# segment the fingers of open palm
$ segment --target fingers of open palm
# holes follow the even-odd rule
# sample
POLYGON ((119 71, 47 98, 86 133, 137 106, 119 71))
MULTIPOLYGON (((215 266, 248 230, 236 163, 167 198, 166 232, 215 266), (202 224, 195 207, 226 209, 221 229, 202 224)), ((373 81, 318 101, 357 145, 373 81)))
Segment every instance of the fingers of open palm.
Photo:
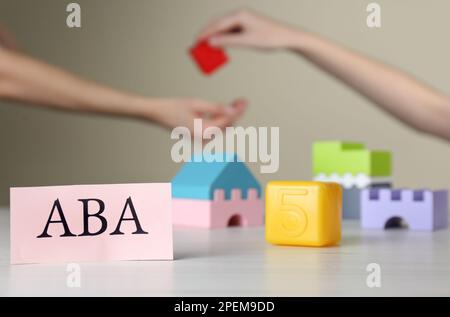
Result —
POLYGON ((213 118, 207 121, 205 126, 209 127, 213 126, 217 127, 221 129, 225 129, 227 127, 233 126, 234 123, 242 116, 246 109, 247 105, 246 101, 242 100, 240 100, 233 103, 233 105, 228 109, 230 109, 226 115, 219 116, 215 118, 213 118))
POLYGON ((206 101, 200 100, 195 100, 190 102, 190 111, 198 117, 212 117, 224 114, 225 110, 224 106, 218 103, 214 103, 206 101))
POLYGON ((235 113, 235 115, 239 116, 243 114, 248 106, 248 102, 246 99, 240 98, 242 99, 238 99, 232 103, 231 107, 234 109, 235 113))

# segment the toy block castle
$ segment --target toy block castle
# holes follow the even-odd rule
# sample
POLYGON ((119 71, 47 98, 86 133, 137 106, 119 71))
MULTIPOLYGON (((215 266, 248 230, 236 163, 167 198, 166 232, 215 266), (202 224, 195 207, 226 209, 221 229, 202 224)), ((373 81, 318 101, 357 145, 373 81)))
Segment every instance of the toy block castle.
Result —
POLYGON ((361 223, 363 228, 370 229, 382 229, 401 226, 404 221, 411 230, 420 230, 431 231, 446 228, 448 227, 448 191, 412 190, 370 189, 366 189, 362 191, 361 202, 361 223))
POLYGON ((261 186, 244 163, 239 160, 236 154, 224 154, 221 162, 214 161, 204 157, 185 163, 181 169, 172 181, 172 188, 173 222, 175 226, 206 228, 225 228, 231 226, 263 226, 263 219, 264 207, 261 198, 261 186))
POLYGON ((360 219, 360 197, 362 189, 373 187, 391 187, 391 153, 386 151, 373 151, 366 149, 363 144, 345 142, 331 141, 329 142, 319 142, 314 144, 313 149, 313 166, 314 180, 324 182, 334 182, 339 184, 344 188, 343 195, 343 215, 344 219, 360 219))

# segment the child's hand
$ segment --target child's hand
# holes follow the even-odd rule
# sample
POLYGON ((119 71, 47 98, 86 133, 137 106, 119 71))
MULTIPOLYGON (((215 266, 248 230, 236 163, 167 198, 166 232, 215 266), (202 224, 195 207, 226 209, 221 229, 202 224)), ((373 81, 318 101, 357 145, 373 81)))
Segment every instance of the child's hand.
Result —
POLYGON ((192 133, 194 128, 194 119, 203 119, 203 129, 210 127, 217 127, 221 129, 231 126, 242 116, 247 106, 247 102, 241 99, 234 102, 229 106, 225 106, 221 104, 208 102, 203 100, 195 99, 174 99, 160 101, 155 112, 154 119, 164 126, 172 129, 176 127, 187 127, 192 133))
POLYGON ((246 10, 239 11, 214 20, 202 30, 198 38, 199 41, 209 39, 210 44, 214 46, 222 46, 245 47, 261 49, 276 49, 288 47, 297 38, 297 31, 289 26, 281 24, 271 19, 246 10))

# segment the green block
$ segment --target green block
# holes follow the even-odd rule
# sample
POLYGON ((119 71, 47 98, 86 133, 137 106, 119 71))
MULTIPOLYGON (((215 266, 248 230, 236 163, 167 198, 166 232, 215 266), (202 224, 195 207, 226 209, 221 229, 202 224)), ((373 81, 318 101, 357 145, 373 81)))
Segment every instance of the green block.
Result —
POLYGON ((391 176, 391 153, 387 151, 371 151, 365 148, 364 144, 344 142, 332 141, 330 142, 318 142, 313 145, 313 171, 315 175, 322 173, 327 174, 337 173, 341 175, 346 173, 357 174, 361 173, 375 177, 382 177, 391 176))

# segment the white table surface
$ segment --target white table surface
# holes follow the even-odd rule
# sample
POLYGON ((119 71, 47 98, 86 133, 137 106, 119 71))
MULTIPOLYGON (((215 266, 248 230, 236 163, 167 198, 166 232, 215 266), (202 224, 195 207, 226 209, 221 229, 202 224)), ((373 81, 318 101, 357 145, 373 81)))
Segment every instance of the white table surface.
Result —
POLYGON ((81 263, 81 288, 68 288, 66 265, 28 265, 10 266, 9 261, 9 210, 0 209, 0 296, 236 296, 409 296, 413 295, 436 296, 450 295, 450 235, 448 230, 431 233, 402 230, 380 231, 362 231, 357 222, 344 223, 342 244, 338 247, 328 248, 311 248, 271 246, 264 241, 264 228, 248 229, 237 228, 210 231, 202 230, 175 230, 175 261, 95 263, 81 263), (381 265, 381 288, 368 288, 366 284, 366 266, 373 262, 381 265))

